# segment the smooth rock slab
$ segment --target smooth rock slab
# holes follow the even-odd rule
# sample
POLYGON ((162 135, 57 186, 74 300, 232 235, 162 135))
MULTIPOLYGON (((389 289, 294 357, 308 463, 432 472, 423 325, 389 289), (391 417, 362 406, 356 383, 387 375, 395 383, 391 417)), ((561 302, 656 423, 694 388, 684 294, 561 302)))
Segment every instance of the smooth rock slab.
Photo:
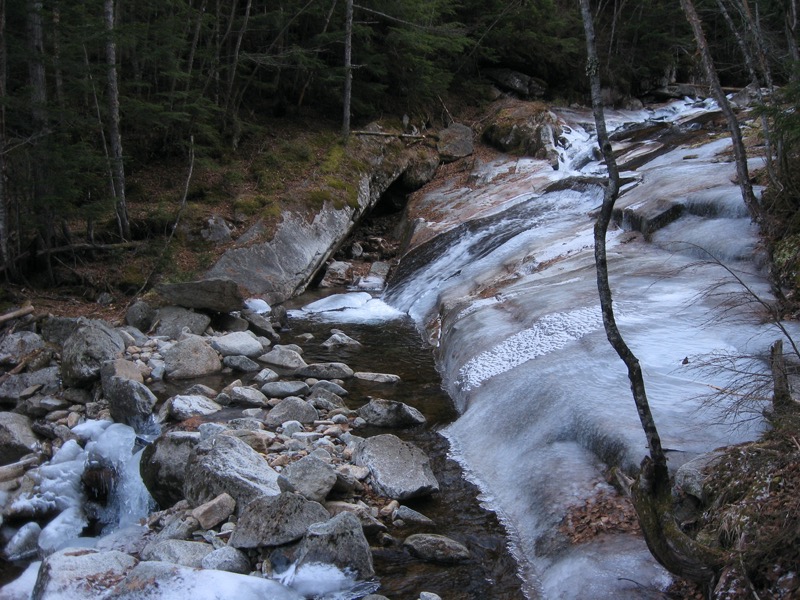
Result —
POLYGON ((129 572, 127 577, 115 586, 110 595, 114 600, 163 600, 173 598, 189 598, 196 600, 304 600, 303 596, 275 581, 258 577, 237 574, 214 570, 194 569, 157 561, 146 561, 140 563, 129 572))
POLYGON ((118 551, 100 552, 86 548, 66 548, 51 555, 42 562, 32 596, 32 600, 95 598, 105 598, 109 588, 125 577, 128 572, 134 568, 138 561, 129 555, 118 551))
POLYGON ((342 512, 329 520, 309 526, 306 535, 301 543, 299 554, 298 567, 311 563, 333 564, 344 570, 349 569, 356 572, 359 579, 367 579, 374 576, 372 557, 369 545, 364 535, 360 521, 354 514, 347 512, 342 512))
POLYGON ((434 534, 415 534, 410 536, 404 541, 404 545, 416 556, 421 559, 427 561, 451 564, 462 562, 470 558, 470 552, 464 545, 452 539, 442 535, 434 534))
POLYGON ((231 402, 235 404, 258 408, 264 408, 268 407, 267 401, 268 399, 262 392, 256 389, 244 386, 236 386, 230 389, 231 402))
POLYGON ((376 398, 370 400, 370 402, 358 409, 358 413, 368 424, 380 427, 408 427, 425 423, 426 419, 422 413, 413 407, 397 401, 376 398))
POLYGON ((234 437, 226 435, 218 435, 200 442, 190 456, 187 464, 184 491, 186 499, 196 506, 211 500, 225 491, 236 500, 238 513, 254 499, 263 496, 272 496, 281 493, 277 483, 278 473, 271 468, 263 457, 242 441, 234 437))
POLYGON ((283 492, 276 496, 257 498, 245 507, 237 522, 236 528, 231 536, 229 545, 236 548, 256 548, 266 546, 277 546, 297 540, 304 536, 311 524, 329 520, 329 512, 317 502, 311 502, 300 495, 290 492, 283 492))
POLYGON ((358 443, 353 456, 355 464, 368 467, 374 484, 378 492, 390 498, 401 500, 428 495, 439 491, 439 485, 432 472, 429 460, 425 453, 413 444, 403 441, 391 434, 384 434, 365 439, 358 443))

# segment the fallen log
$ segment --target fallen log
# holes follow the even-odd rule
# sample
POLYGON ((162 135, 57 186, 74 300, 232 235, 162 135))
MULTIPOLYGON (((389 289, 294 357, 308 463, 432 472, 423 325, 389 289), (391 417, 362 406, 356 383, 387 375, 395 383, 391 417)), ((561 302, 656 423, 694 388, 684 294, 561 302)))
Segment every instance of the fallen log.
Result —
POLYGON ((36 455, 32 454, 26 456, 14 463, 8 465, 0 466, 0 482, 10 481, 22 476, 29 469, 39 464, 39 459, 36 455))
POLYGON ((0 316, 0 324, 32 313, 34 309, 32 305, 29 305, 24 307, 7 313, 0 316))

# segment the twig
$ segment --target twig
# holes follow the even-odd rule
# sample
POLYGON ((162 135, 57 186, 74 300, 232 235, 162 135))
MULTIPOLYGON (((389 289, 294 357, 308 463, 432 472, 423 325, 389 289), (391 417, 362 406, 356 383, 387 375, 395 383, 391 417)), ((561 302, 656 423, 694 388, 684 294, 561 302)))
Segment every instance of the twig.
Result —
POLYGON ((443 108, 448 117, 450 122, 449 121, 448 125, 451 124, 455 121, 447 107, 441 97, 441 96, 437 95, 437 97, 442 105, 443 108))
POLYGON ((25 369, 27 365, 43 352, 44 348, 40 348, 33 351, 24 357, 14 368, 0 376, 0 384, 1 384, 12 375, 18 374, 25 369))
POLYGON ((800 443, 793 435, 791 438, 794 443, 798 449, 799 451, 800 449, 800 443))

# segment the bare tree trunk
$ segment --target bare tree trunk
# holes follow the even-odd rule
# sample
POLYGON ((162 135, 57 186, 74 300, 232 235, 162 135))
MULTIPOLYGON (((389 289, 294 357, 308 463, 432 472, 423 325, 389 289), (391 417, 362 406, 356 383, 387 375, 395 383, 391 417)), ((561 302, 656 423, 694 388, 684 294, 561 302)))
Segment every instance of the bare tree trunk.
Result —
POLYGON ((692 0, 680 0, 681 6, 693 31, 704 73, 713 95, 721 109, 726 119, 733 144, 733 150, 735 159, 738 182, 744 202, 752 219, 757 222, 761 220, 762 214, 761 208, 755 196, 750 179, 747 163, 747 156, 738 121, 726 97, 719 80, 700 20, 696 12, 692 0))
POLYGON ((648 445, 649 455, 643 460, 639 476, 631 490, 633 502, 650 551, 658 561, 673 573, 707 584, 715 574, 716 554, 697 544, 680 530, 672 514, 672 497, 666 458, 649 405, 641 368, 637 358, 626 344, 616 324, 609 281, 605 239, 619 189, 619 174, 605 122, 593 21, 588 0, 580 0, 587 45, 587 71, 591 87, 592 105, 599 145, 608 168, 609 180, 604 189, 603 202, 594 227, 595 257, 598 290, 604 326, 608 340, 627 368, 633 398, 648 445))
POLYGON ((7 72, 6 41, 5 35, 6 29, 6 9, 5 0, 0 0, 0 264, 7 275, 12 264, 9 254, 10 248, 8 244, 10 229, 7 192, 5 182, 5 152, 6 148, 5 117, 6 88, 7 72))
POLYGON ((120 127, 119 96, 116 61, 115 22, 115 0, 104 0, 104 16, 107 36, 106 43, 106 56, 110 119, 109 131, 115 198, 115 207, 120 235, 123 240, 130 240, 130 228, 128 219, 125 190, 125 175, 120 127))
POLYGON ((250 13, 252 5, 252 0, 247 0, 243 23, 236 40, 231 61, 230 71, 229 69, 226 96, 226 100, 225 111, 228 118, 232 116, 230 112, 236 104, 233 97, 233 91, 236 74, 238 70, 239 56, 243 38, 247 30, 250 13))
POLYGON ((778 415, 794 412, 798 411, 798 405, 792 398, 786 368, 785 360, 783 352, 783 341, 779 339, 774 343, 770 349, 770 364, 773 381, 773 410, 778 415))
POLYGON ((346 0, 345 20, 345 50, 344 59, 345 77, 343 95, 343 111, 342 136, 345 140, 349 137, 352 85, 352 66, 351 62, 352 54, 353 3, 353 0, 346 0))

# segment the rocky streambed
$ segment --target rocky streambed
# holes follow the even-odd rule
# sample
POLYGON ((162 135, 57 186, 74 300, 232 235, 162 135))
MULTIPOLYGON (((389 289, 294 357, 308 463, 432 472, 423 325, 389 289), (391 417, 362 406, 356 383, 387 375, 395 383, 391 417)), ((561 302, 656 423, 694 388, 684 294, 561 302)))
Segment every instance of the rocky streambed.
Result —
POLYGON ((139 598, 156 589, 170 597, 360 598, 376 591, 391 598, 523 597, 502 530, 492 514, 479 508, 476 489, 465 482, 457 465, 446 458, 447 443, 431 429, 454 416, 447 397, 441 392, 432 361, 409 323, 336 329, 327 324, 286 320, 279 309, 270 315, 253 310, 221 312, 166 306, 156 310, 141 302, 129 309, 124 326, 86 319, 22 319, 0 341, 0 359, 8 370, 0 383, 2 452, 3 582, 1 597, 139 598))

